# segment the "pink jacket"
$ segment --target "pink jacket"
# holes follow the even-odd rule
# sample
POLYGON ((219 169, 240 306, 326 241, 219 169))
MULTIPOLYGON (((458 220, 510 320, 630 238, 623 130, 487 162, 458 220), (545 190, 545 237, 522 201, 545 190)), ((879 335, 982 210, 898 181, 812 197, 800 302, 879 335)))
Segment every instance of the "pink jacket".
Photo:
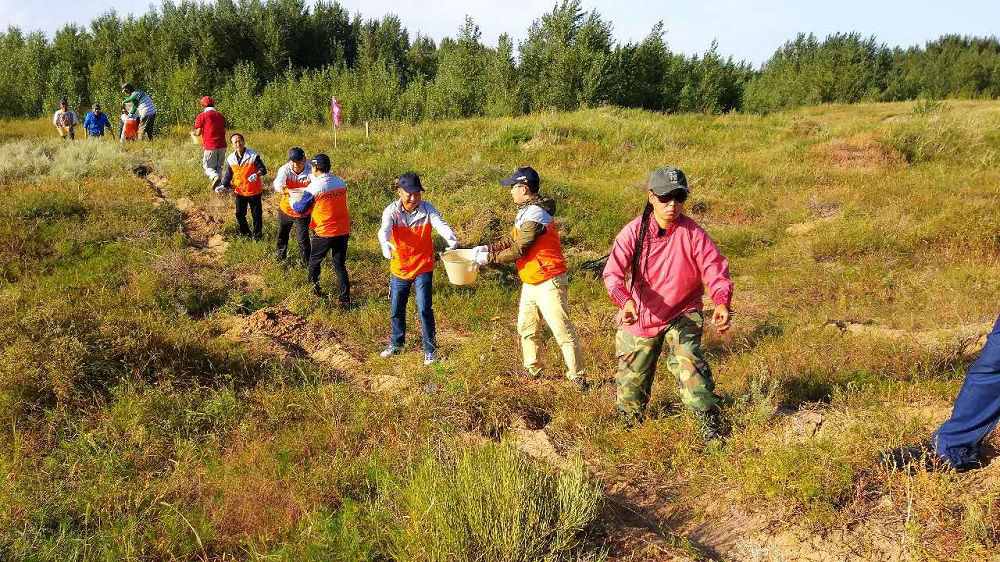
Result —
POLYGON ((631 325, 622 324, 620 310, 616 320, 617 326, 634 336, 648 338, 658 334, 680 315, 702 308, 703 286, 707 286, 714 304, 730 304, 734 285, 730 279, 728 262, 705 231, 694 220, 683 214, 678 220, 671 224, 663 235, 659 235, 659 226, 652 216, 649 221, 649 235, 644 245, 640 268, 641 276, 632 288, 625 278, 630 276, 632 259, 641 219, 637 217, 622 229, 616 238, 603 274, 606 290, 619 309, 630 299, 636 302, 639 320, 631 325))

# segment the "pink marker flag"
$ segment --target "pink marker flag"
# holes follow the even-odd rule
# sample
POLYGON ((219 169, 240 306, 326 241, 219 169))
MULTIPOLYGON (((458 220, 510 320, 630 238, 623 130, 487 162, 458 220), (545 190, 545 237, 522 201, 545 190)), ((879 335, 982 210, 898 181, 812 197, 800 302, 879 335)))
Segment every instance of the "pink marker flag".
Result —
POLYGON ((332 109, 333 121, 335 126, 339 126, 341 123, 341 107, 334 95, 332 98, 332 109))

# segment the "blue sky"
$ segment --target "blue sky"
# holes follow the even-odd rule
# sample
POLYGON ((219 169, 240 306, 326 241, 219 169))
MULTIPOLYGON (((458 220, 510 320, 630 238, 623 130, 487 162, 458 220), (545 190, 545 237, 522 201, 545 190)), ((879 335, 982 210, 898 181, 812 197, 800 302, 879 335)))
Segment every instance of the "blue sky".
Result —
MULTIPOLYGON (((891 45, 910 46, 949 33, 976 35, 1000 35, 1000 0, 848 0, 823 2, 784 0, 627 0, 605 1, 584 0, 585 9, 595 9, 613 25, 616 38, 621 41, 641 40, 657 20, 663 20, 667 30, 666 38, 672 50, 690 54, 703 51, 717 38, 721 54, 752 62, 756 66, 763 62, 784 42, 800 31, 815 33, 820 36, 837 31, 857 31, 891 45)), ((353 13, 360 12, 363 17, 380 17, 387 13, 397 13, 412 36, 417 30, 436 39, 454 35, 466 15, 472 16, 482 30, 484 43, 494 45, 498 35, 506 31, 517 40, 523 39, 531 22, 553 6, 556 0, 435 0, 419 2, 401 2, 397 0, 341 0, 341 4, 353 13)), ((121 14, 146 12, 151 4, 148 0, 48 0, 41 11, 38 5, 20 0, 0 0, 0 27, 15 25, 25 30, 42 30, 49 34, 66 23, 88 24, 93 18, 113 7, 121 14)))

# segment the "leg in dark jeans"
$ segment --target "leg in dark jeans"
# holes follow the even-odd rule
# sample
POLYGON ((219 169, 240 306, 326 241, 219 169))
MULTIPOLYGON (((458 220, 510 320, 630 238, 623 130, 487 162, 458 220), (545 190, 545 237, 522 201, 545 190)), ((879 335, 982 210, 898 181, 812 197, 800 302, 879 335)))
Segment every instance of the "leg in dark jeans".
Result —
POLYGON ((241 236, 250 237, 251 233, 249 225, 246 218, 248 206, 249 206, 251 197, 236 195, 236 209, 235 214, 241 236))
POLYGON ((436 329, 432 305, 432 280, 433 272, 426 272, 419 275, 413 280, 416 287, 416 302, 418 314, 420 318, 422 330, 423 344, 425 354, 430 354, 435 352, 437 348, 436 337, 436 329))
POLYGON ((390 276, 390 317, 392 333, 390 343, 392 347, 402 348, 405 343, 405 317, 406 307, 413 281, 399 278, 394 276, 390 276))
POLYGON ((933 435, 932 442, 938 455, 946 459, 954 466, 961 467, 975 463, 979 458, 979 449, 985 437, 994 429, 1000 416, 1000 319, 999 317, 979 357, 969 369, 955 403, 952 416, 933 435))
POLYGON ((319 282, 322 262, 330 248, 332 238, 328 237, 314 236, 311 245, 311 250, 308 268, 308 281, 313 284, 316 290, 319 291, 319 282))
POLYGON ((347 304, 350 300, 350 282, 346 266, 346 259, 349 235, 336 236, 331 238, 331 244, 330 248, 333 267, 338 279, 339 290, 338 299, 341 304, 347 304))
MULTIPOLYGON (((278 211, 278 226, 276 248, 277 260, 285 260, 287 256, 287 249, 290 232, 296 220, 289 216, 280 209, 278 211)), ((301 245, 301 236, 300 238, 300 247, 301 245)))
POLYGON ((310 237, 310 214, 293 220, 295 220, 299 254, 302 266, 303 268, 308 264, 311 252, 310 237))
POLYGON ((249 197, 249 204, 253 225, 253 236, 254 240, 260 240, 262 237, 262 194, 258 194, 249 197))

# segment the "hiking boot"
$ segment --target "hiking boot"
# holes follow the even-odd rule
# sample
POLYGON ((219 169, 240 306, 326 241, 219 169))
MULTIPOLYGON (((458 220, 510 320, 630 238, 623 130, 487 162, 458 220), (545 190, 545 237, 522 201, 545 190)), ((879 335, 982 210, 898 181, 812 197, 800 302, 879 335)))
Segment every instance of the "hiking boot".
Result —
POLYGON ((577 377, 570 380, 575 389, 581 392, 585 392, 590 389, 590 384, 586 378, 582 376, 577 377))
POLYGON ((401 347, 395 346, 390 344, 388 347, 379 354, 380 358, 384 359, 399 354, 403 351, 401 347))
POLYGON ((616 405, 615 409, 620 422, 625 429, 629 430, 638 427, 642 421, 642 416, 640 413, 632 412, 627 412, 616 405))
POLYGON ((433 352, 425 352, 424 357, 424 365, 429 366, 437 363, 437 359, 436 352, 432 351, 433 352))
POLYGON ((720 433, 721 421, 719 418, 719 413, 717 408, 713 407, 708 410, 702 411, 694 411, 694 414, 699 423, 700 432, 703 438, 707 442, 719 441, 722 437, 720 433))

